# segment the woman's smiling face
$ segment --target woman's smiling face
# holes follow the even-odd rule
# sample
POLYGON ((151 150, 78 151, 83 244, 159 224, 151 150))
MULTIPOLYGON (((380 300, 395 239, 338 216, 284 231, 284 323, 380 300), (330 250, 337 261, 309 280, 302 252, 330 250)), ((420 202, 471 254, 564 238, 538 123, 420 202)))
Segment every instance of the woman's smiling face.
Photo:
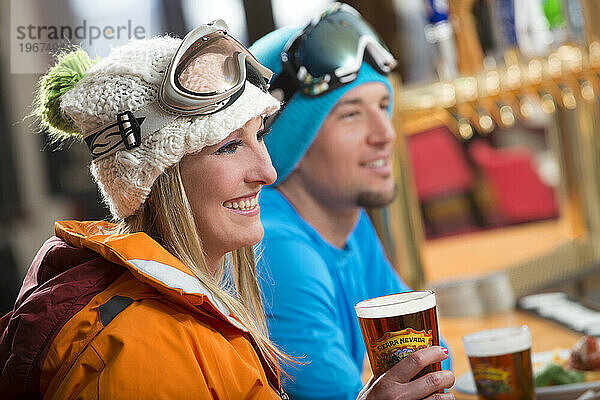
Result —
POLYGON ((273 183, 277 176, 263 141, 263 137, 267 132, 263 130, 262 118, 256 117, 247 122, 242 128, 231 133, 226 139, 215 145, 206 147, 199 152, 187 155, 180 161, 181 176, 187 197, 191 207, 196 225, 209 265, 215 267, 220 259, 228 252, 258 243, 263 238, 263 229, 260 219, 260 209, 258 203, 258 198, 261 187, 273 183))

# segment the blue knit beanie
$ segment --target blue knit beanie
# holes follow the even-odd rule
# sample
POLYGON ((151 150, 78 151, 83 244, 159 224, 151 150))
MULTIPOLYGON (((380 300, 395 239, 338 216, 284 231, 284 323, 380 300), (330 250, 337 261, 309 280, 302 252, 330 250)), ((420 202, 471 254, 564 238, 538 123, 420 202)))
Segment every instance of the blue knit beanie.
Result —
MULTIPOLYGON (((272 132, 264 138, 278 177, 274 185, 277 185, 286 179, 297 163, 303 156, 315 138, 317 133, 328 114, 341 97, 350 90, 365 83, 372 82, 383 82, 387 87, 390 94, 390 100, 394 98, 391 84, 386 76, 378 73, 368 63, 364 62, 356 79, 349 83, 318 97, 309 97, 300 92, 295 93, 289 101, 272 126, 272 132)), ((285 45, 292 36, 302 29, 297 27, 285 27, 272 32, 255 42, 249 49, 259 62, 274 72, 273 80, 282 71, 281 54, 285 45)), ((392 102, 391 100, 387 110, 391 116, 392 102)))

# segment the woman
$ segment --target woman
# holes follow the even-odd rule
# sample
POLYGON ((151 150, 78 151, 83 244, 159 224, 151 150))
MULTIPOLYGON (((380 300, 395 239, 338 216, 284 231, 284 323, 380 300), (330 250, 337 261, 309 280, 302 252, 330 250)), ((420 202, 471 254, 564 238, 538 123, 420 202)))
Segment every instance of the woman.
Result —
MULTIPOLYGON (((13 312, 0 321, 0 398, 85 399, 89 398, 234 399, 260 399, 287 398, 279 384, 279 360, 291 361, 268 340, 255 271, 253 247, 262 237, 257 198, 261 188, 277 178, 261 138, 266 134, 262 120, 280 106, 266 91, 271 72, 260 65, 246 49, 227 34, 227 26, 220 20, 191 31, 183 41, 168 37, 136 41, 115 49, 103 61, 93 61, 81 50, 64 55, 41 81, 37 113, 56 142, 75 136, 84 140, 92 155, 91 171, 115 222, 56 222, 55 235, 42 246, 27 274, 13 312)), ((364 390, 360 398, 423 398, 453 383, 451 372, 440 372, 406 384, 424 366, 447 357, 437 346, 409 357, 364 390)))

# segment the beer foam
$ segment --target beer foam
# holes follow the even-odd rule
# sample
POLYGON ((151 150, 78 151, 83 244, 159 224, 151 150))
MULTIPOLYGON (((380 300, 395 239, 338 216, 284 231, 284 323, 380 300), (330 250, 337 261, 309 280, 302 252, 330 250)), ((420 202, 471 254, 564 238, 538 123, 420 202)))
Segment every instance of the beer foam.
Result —
POLYGON ((358 318, 381 318, 405 315, 423 311, 436 306, 435 292, 428 290, 424 291, 413 291, 379 297, 359 302, 355 307, 358 318))
POLYGON ((463 336, 464 349, 467 356, 480 357, 496 356, 514 353, 531 348, 531 334, 528 326, 522 326, 518 327, 511 327, 480 331, 463 336))

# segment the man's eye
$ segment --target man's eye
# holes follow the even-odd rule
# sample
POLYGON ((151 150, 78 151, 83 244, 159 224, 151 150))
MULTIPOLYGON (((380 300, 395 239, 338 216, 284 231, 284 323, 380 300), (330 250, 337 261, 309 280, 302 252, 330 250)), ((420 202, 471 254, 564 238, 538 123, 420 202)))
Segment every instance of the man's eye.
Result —
POLYGON ((226 144, 221 147, 217 150, 216 150, 214 154, 221 154, 234 153, 242 143, 241 141, 234 141, 226 144))
POLYGON ((356 116, 360 114, 359 113, 358 111, 352 111, 341 114, 341 118, 344 119, 351 118, 356 116))

